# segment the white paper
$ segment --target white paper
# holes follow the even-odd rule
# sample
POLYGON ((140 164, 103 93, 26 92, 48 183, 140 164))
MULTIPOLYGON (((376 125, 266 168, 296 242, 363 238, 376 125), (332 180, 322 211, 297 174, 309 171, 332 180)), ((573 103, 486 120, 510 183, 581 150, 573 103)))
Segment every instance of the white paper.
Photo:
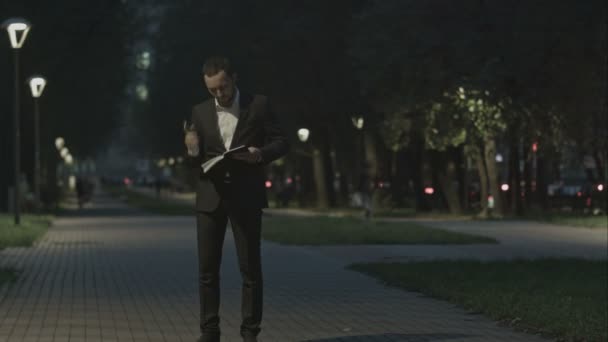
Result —
POLYGON ((203 168, 204 173, 206 173, 214 166, 218 163, 225 158, 225 156, 232 153, 239 152, 247 150, 247 148, 243 145, 240 146, 227 151, 222 154, 212 158, 208 160, 200 166, 203 168))

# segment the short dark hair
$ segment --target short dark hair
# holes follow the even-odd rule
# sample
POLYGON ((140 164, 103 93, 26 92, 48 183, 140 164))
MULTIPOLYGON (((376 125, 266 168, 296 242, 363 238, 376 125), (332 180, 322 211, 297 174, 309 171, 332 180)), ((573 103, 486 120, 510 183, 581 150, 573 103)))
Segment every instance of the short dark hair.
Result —
POLYGON ((219 56, 210 56, 205 62, 203 66, 203 71, 204 75, 210 77, 215 75, 222 71, 224 71, 228 76, 232 77, 234 71, 230 62, 227 57, 219 56))

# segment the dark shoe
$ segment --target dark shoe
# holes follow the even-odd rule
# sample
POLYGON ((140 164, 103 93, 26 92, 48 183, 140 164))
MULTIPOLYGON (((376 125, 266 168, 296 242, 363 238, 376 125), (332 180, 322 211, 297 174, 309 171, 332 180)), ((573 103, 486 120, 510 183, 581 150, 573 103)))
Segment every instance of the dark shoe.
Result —
POLYGON ((197 341, 198 342, 220 342, 220 335, 218 334, 202 334, 197 341))

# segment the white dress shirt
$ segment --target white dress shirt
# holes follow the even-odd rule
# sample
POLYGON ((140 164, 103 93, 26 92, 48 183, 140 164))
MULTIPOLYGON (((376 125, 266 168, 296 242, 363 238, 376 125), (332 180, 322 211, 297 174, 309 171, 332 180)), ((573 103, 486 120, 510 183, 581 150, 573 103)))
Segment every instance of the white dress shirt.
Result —
POLYGON ((220 131, 221 136, 225 146, 226 150, 229 150, 232 142, 236 127, 238 122, 240 111, 239 107, 240 93, 237 87, 231 107, 222 107, 215 98, 216 110, 218 117, 218 123, 220 131))

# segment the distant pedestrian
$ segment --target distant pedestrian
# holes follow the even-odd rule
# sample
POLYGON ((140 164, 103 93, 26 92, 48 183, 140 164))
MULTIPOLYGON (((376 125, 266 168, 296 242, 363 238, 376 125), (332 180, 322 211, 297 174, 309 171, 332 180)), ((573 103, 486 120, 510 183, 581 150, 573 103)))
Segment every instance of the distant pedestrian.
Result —
POLYGON ((77 177, 76 182, 76 186, 77 200, 79 209, 82 209, 86 200, 86 191, 87 193, 86 185, 84 181, 81 177, 77 177))

